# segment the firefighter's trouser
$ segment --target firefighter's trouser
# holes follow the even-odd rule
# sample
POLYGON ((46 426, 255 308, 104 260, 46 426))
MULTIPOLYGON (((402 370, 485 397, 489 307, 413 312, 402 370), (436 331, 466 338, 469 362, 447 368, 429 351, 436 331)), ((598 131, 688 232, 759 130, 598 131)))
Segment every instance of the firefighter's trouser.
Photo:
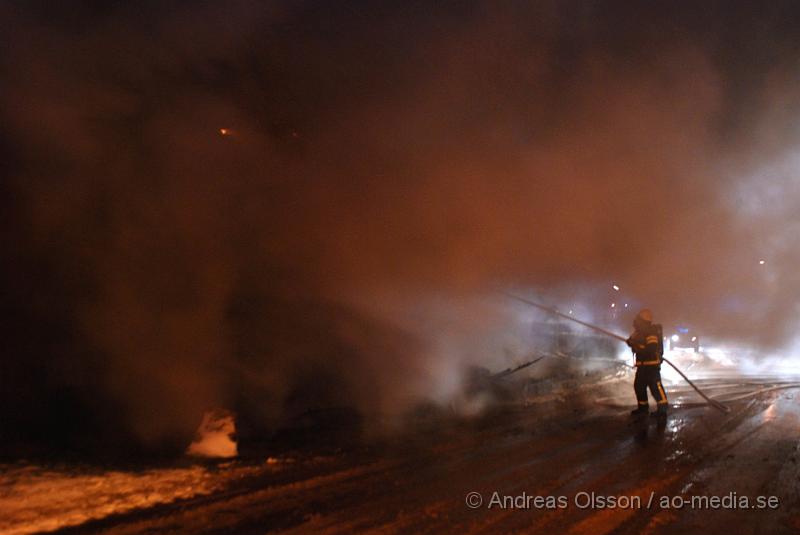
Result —
POLYGON ((660 366, 654 365, 637 366, 634 384, 634 388, 638 403, 640 407, 648 405, 647 390, 649 388, 653 397, 659 405, 666 405, 668 402, 665 391, 662 384, 660 374, 660 366))

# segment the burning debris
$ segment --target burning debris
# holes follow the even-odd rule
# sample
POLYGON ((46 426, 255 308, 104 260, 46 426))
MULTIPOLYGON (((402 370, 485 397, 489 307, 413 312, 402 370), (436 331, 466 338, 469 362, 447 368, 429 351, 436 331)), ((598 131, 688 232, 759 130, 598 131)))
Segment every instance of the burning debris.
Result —
POLYGON ((202 421, 197 431, 195 440, 190 445, 187 450, 187 455, 211 458, 227 458, 236 457, 238 453, 237 444, 234 438, 236 431, 234 414, 224 409, 215 408, 204 413, 202 421))

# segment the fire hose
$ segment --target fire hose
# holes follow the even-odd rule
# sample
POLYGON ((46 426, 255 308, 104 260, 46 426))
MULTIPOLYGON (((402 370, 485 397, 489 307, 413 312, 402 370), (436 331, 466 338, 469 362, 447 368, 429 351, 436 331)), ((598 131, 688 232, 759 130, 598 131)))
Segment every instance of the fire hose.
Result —
MULTIPOLYGON (((508 297, 552 314, 579 324, 598 332, 626 343, 626 338, 613 332, 587 322, 578 319, 570 315, 564 314, 554 308, 529 300, 503 290, 498 290, 499 292, 508 297)), ((662 355, 661 359, 668 364, 712 407, 726 413, 730 412, 730 408, 715 400, 709 397, 698 387, 676 366, 670 361, 662 355)))

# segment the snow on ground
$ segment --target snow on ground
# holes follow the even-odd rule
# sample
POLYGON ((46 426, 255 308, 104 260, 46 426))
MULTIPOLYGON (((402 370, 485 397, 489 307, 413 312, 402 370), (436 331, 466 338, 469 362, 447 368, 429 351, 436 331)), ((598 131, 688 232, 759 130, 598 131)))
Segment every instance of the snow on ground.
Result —
POLYGON ((215 467, 195 465, 185 467, 136 471, 102 470, 95 468, 72 466, 46 467, 20 463, 13 465, 0 465, 0 534, 16 535, 53 530, 120 513, 211 493, 223 488, 233 479, 245 476, 261 468, 233 463, 215 467))

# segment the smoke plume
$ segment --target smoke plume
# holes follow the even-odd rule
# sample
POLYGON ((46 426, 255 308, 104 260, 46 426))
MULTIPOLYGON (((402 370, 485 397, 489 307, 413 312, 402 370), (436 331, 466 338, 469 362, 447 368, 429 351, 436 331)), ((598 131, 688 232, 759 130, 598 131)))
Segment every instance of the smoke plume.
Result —
POLYGON ((306 407, 357 406, 365 412, 395 412, 423 398, 444 399, 458 388, 458 371, 466 361, 503 365, 502 348, 514 343, 515 312, 490 294, 499 285, 534 289, 554 301, 609 305, 602 291, 614 281, 632 301, 650 307, 665 324, 689 323, 710 337, 778 347, 792 335, 796 312, 800 183, 796 180, 799 40, 795 5, 776 1, 763 10, 725 2, 708 6, 570 2, 433 4, 413 2, 271 2, 80 3, 67 9, 42 2, 0 4, 2 94, 0 152, 7 164, 2 196, 6 244, 1 275, 8 322, 3 407, 31 437, 64 415, 91 414, 84 425, 115 426, 146 444, 194 431, 206 407, 249 406, 267 427, 306 407))

